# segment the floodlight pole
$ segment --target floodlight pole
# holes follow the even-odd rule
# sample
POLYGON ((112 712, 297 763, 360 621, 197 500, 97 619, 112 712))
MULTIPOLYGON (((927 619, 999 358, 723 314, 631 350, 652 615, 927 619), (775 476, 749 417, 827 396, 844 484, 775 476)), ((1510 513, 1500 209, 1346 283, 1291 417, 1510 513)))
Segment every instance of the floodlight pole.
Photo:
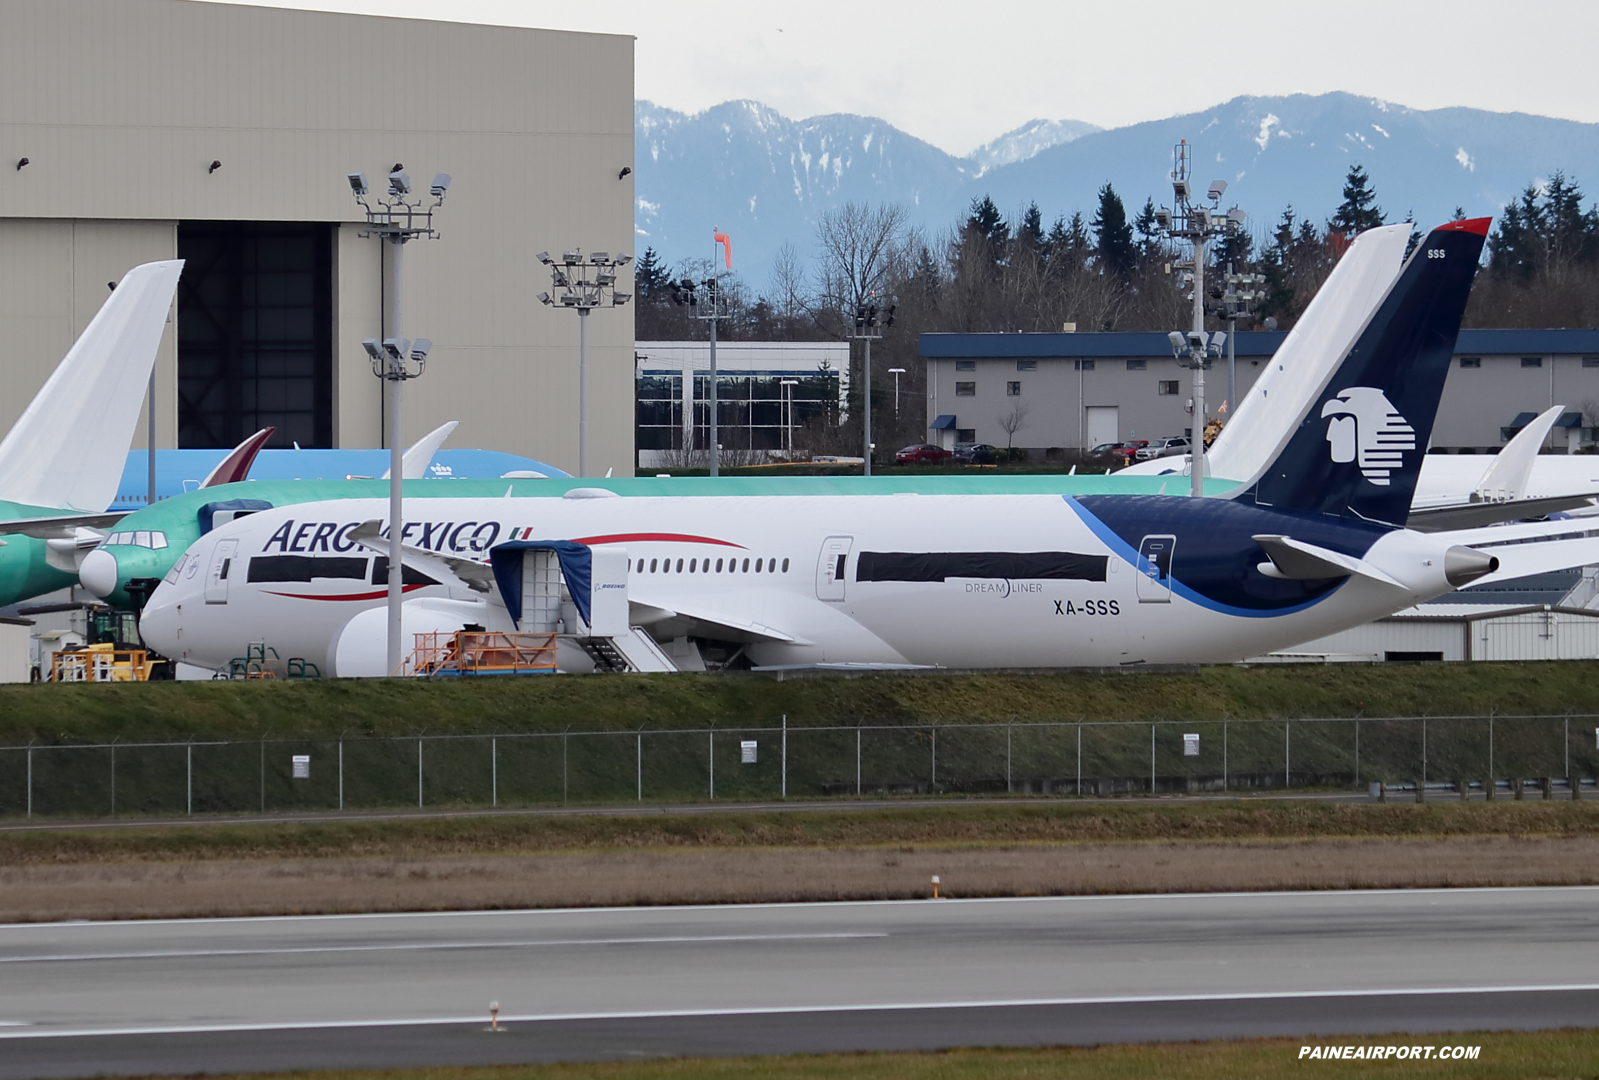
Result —
POLYGON ((631 298, 627 293, 615 292, 617 271, 631 261, 631 255, 621 254, 613 258, 606 252, 591 252, 586 258, 580 249, 573 249, 553 259, 548 252, 541 252, 535 257, 551 269, 554 296, 551 292, 540 292, 537 297, 543 305, 577 310, 579 317, 579 416, 578 420, 579 450, 578 476, 590 476, 589 459, 587 317, 594 308, 621 306, 631 298))
POLYGON ((422 338, 413 345, 403 337, 403 246, 412 239, 439 237, 431 222, 434 213, 442 204, 451 179, 447 174, 435 175, 430 191, 431 202, 420 197, 412 198, 409 177, 397 167, 387 175, 388 194, 371 194, 364 173, 347 174, 352 192, 368 219, 360 237, 377 237, 386 244, 384 266, 388 296, 387 311, 389 324, 382 344, 371 338, 363 342, 375 375, 387 384, 387 424, 390 447, 389 533, 386 672, 391 676, 403 673, 403 382, 421 376, 431 343, 422 338))
MULTIPOLYGON (((1213 181, 1208 192, 1209 207, 1203 205, 1192 191, 1192 147, 1184 140, 1174 149, 1171 176, 1174 192, 1174 208, 1157 211, 1157 222, 1172 239, 1186 240, 1192 244, 1193 254, 1191 268, 1193 309, 1192 328, 1184 344, 1176 332, 1172 334, 1174 356, 1181 361, 1185 345, 1192 373, 1192 402, 1193 416, 1190 439, 1191 495, 1197 498, 1203 495, 1204 463, 1204 437, 1206 422, 1205 372, 1211 357, 1220 351, 1221 341, 1207 337, 1204 327, 1205 303, 1204 273, 1207 240, 1233 234, 1246 217, 1235 207, 1223 214, 1219 209, 1219 202, 1227 186, 1224 181, 1213 181)), ((1232 334, 1225 335, 1230 347, 1232 334)))
MULTIPOLYGON (((874 294, 863 299, 857 304, 847 337, 863 342, 863 434, 864 476, 872 476, 871 375, 871 342, 883 337, 878 325, 879 304, 874 294)), ((887 310, 887 325, 892 326, 895 306, 891 301, 887 310)))

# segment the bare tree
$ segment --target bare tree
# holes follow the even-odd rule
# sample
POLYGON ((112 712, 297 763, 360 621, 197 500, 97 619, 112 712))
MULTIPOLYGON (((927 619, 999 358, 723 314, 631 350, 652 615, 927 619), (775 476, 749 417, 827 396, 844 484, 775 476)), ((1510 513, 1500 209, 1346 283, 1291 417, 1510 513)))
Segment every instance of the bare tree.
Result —
POLYGON ((1007 457, 1013 449, 1014 438, 1017 433, 1028 425, 1029 403, 1022 401, 1018 401, 1009 412, 996 418, 997 423, 1007 435, 1007 457))
POLYGON ((784 242, 774 256, 768 298, 777 316, 783 320, 796 321, 807 315, 810 307, 805 270, 799 255, 792 243, 784 242))
POLYGON ((907 253, 906 212, 899 204, 883 204, 875 208, 851 202, 824 213, 817 227, 819 306, 828 311, 852 314, 856 306, 875 293, 886 293, 888 285, 901 274, 907 253))

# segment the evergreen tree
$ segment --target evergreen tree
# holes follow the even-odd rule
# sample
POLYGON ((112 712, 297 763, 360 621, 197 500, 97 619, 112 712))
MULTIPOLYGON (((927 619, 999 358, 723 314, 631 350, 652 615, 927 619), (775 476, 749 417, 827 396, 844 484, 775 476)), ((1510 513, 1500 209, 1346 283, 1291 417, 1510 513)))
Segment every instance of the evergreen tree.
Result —
POLYGON ((1329 223, 1329 228, 1342 233, 1351 241, 1359 232, 1384 225, 1384 215, 1376 203, 1375 193, 1370 184, 1370 177, 1359 164, 1353 164, 1347 173, 1343 189, 1343 200, 1329 223))
POLYGON ((635 290, 638 304, 654 304, 670 302, 673 288, 670 271, 652 247, 648 247, 635 264, 635 290))
POLYGON ((1099 190, 1099 205, 1092 222, 1095 238, 1095 249, 1102 272, 1126 279, 1136 267, 1136 252, 1133 245, 1132 233, 1122 201, 1108 182, 1099 190))
POLYGON ((1036 202, 1032 202, 1024 213, 1016 237, 1018 245, 1025 251, 1035 256, 1043 255, 1045 239, 1040 212, 1036 202))
POLYGON ((966 224, 966 230, 981 237, 997 248, 1008 242, 1010 234, 1009 227, 990 196, 985 195, 980 198, 974 198, 966 224))
POLYGON ((1146 201, 1133 223, 1133 227, 1139 238, 1139 245, 1146 260, 1157 247, 1161 237, 1156 221, 1156 209, 1151 197, 1146 197, 1146 201))

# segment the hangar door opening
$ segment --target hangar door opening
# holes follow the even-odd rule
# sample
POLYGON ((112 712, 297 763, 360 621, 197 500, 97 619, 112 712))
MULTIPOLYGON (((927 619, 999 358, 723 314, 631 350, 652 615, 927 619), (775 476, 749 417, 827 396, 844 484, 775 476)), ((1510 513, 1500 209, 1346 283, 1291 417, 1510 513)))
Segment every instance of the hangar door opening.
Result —
POLYGON ((277 428, 269 447, 332 447, 333 310, 332 225, 325 223, 203 221, 178 224, 178 256, 186 261, 178 290, 178 404, 180 448, 231 448, 264 426, 277 428))

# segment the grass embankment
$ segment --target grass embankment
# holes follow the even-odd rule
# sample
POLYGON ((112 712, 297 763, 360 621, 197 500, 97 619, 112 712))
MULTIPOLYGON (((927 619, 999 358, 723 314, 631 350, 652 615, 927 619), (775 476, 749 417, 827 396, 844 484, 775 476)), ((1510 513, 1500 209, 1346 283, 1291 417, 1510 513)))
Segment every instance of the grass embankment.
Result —
POLYGON ((774 722, 786 714, 791 724, 1037 720, 1206 720, 1264 718, 1583 713, 1599 708, 1599 661, 1444 665, 1215 666, 1182 673, 929 674, 776 679, 763 676, 692 675, 409 681, 362 681, 0 686, 0 743, 278 736, 400 735, 560 730, 564 728, 628 729, 699 725, 711 720, 774 722))
POLYGON ((853 793, 913 793, 1075 792, 1079 775, 1092 791, 1145 791, 1152 764, 1166 790, 1206 787, 1350 786, 1369 780, 1414 781, 1425 758, 1430 779, 1475 779, 1498 778, 1599 774, 1599 753, 1583 727, 1561 717, 1593 708, 1590 688, 1599 663, 1428 666, 1214 667, 1174 673, 944 674, 798 678, 700 675, 459 680, 38 686, 0 687, 0 752, 0 814, 73 817, 415 806, 420 794, 428 807, 628 802, 702 800, 711 796, 711 751, 718 798, 748 800, 853 793), (1267 718, 1490 714, 1540 714, 1549 718, 1497 722, 1490 740, 1487 720, 1434 721, 1426 730, 1410 720, 1295 723, 1291 732, 1267 718), (313 761, 310 780, 292 779, 291 757, 304 753, 313 761), (741 764, 739 741, 760 741, 758 762, 741 764), (1183 733, 1201 736, 1201 755, 1184 756, 1183 733), (72 750, 74 744, 114 742, 118 749, 72 750), (188 740, 232 740, 229 745, 185 747, 188 740), (776 726, 787 717, 786 759, 776 726))
POLYGON ((1348 1078, 1433 1078, 1468 1076, 1485 1080, 1530 1080, 1555 1077, 1593 1077, 1599 1054, 1599 1030, 1542 1032, 1256 1040, 1015 1050, 972 1049, 935 1053, 880 1053, 716 1059, 695 1058, 660 1061, 508 1067, 312 1072, 223 1077, 214 1080, 683 1080, 850 1080, 867 1076, 884 1080, 1121 1080, 1213 1080, 1269 1080, 1291 1074, 1348 1078), (1303 1046, 1481 1046, 1477 1060, 1300 1061, 1303 1046))
POLYGON ((942 878, 942 895, 951 898, 1262 890, 1599 884, 1599 802, 1395 805, 1283 803, 1140 803, 915 807, 871 811, 483 818, 20 832, 0 834, 0 921, 297 914, 586 906, 918 899, 927 897, 932 874, 942 878))

